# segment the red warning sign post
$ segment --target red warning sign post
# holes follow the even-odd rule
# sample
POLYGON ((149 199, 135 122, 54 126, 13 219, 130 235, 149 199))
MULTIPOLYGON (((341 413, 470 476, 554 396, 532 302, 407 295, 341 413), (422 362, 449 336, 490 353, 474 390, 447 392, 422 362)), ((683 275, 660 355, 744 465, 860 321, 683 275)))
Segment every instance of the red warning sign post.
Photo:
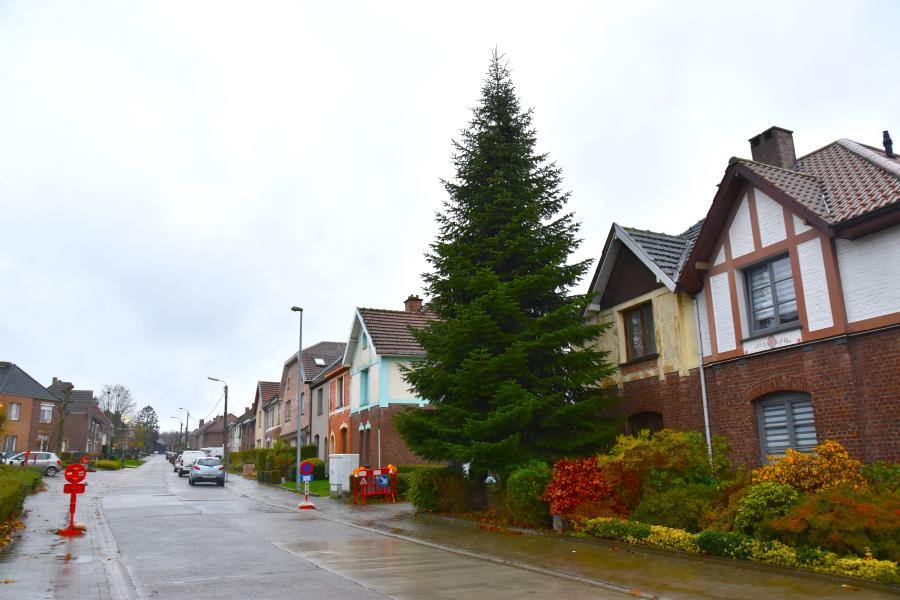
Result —
POLYGON ((299 466, 299 471, 298 475, 304 484, 304 493, 305 497, 304 501, 299 504, 298 508, 302 510, 307 509, 314 509, 316 508, 315 504, 309 501, 309 483, 313 480, 313 476, 315 467, 310 461, 302 461, 299 466))
POLYGON ((82 483, 86 476, 86 470, 83 465, 75 463, 70 465, 65 469, 64 474, 66 479, 69 483, 64 486, 64 493, 70 494, 70 520, 67 528, 59 530, 59 534, 65 536, 77 536, 83 533, 81 529, 75 529, 74 518, 77 494, 84 493, 86 484, 82 483))

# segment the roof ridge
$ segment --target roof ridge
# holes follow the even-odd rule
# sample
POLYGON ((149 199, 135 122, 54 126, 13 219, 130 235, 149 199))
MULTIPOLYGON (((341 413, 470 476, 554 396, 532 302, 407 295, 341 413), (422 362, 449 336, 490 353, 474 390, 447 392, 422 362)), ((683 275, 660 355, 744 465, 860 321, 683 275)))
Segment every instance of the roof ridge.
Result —
POLYGON ((404 310, 390 309, 373 308, 365 307, 357 307, 358 310, 374 311, 401 314, 411 315, 434 314, 425 309, 414 312, 404 310))
MULTIPOLYGON (((816 176, 805 172, 796 170, 792 168, 786 168, 759 161, 755 161, 751 159, 739 158, 735 157, 734 160, 738 162, 747 163, 755 165, 760 165, 769 168, 816 180, 816 181, 820 180, 816 176)), ((796 159, 795 164, 800 161, 800 159, 796 159)), ((805 158, 807 155, 802 158, 805 158)))
POLYGON ((660 235, 675 238, 682 238, 684 234, 672 234, 650 230, 631 227, 622 226, 623 229, 630 232, 637 232, 648 233, 656 235, 660 235))
POLYGON ((846 138, 842 138, 836 141, 841 146, 863 158, 878 167, 887 172, 895 178, 900 179, 900 166, 881 156, 875 152, 852 140, 846 138))

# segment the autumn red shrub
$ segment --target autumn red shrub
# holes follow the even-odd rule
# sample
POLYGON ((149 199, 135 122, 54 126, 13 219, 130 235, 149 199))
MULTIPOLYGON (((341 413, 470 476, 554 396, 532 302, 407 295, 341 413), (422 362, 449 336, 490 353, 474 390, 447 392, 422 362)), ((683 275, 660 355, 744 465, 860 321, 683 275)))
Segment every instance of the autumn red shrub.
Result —
POLYGON ((550 510, 551 514, 573 515, 580 506, 604 503, 612 495, 612 489, 602 472, 600 464, 596 457, 575 459, 562 459, 554 465, 551 479, 542 499, 550 504, 550 510))
POLYGON ((851 484, 846 484, 840 487, 827 489, 805 496, 800 503, 781 517, 764 524, 759 532, 766 537, 773 537, 792 545, 823 548, 841 554, 850 552, 864 557, 868 550, 878 559, 900 561, 900 494, 887 492, 882 493, 866 488, 858 488, 851 484))

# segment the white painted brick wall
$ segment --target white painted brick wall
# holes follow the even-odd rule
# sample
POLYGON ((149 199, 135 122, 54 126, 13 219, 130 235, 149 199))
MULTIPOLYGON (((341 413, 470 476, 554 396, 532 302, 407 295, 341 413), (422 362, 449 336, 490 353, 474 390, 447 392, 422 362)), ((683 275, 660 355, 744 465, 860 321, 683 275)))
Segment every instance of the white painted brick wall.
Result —
POLYGON ((837 239, 836 246, 842 288, 848 321, 853 322, 889 314, 900 311, 900 226, 895 226, 889 229, 869 235, 854 241, 837 239))
POLYGON ((732 258, 736 258, 752 252, 754 250, 748 198, 744 195, 741 200, 729 229, 729 235, 732 258))
POLYGON ((800 278, 803 288, 803 294, 807 316, 807 324, 809 331, 814 331, 832 326, 834 322, 831 308, 824 263, 822 244, 820 238, 815 238, 798 245, 797 250, 800 269, 800 278))
POLYGON ((727 273, 721 273, 710 278, 710 283, 713 307, 713 314, 715 322, 718 352, 724 352, 736 349, 735 335, 729 284, 727 273))
POLYGON ((761 245, 765 247, 783 240, 787 238, 784 217, 784 211, 781 205, 768 196, 763 192, 759 190, 754 190, 754 194, 760 231, 761 245))
POLYGON ((701 290, 697 296, 697 306, 699 314, 699 326, 701 338, 701 349, 703 356, 708 356, 712 354, 710 336, 709 319, 707 310, 705 290, 701 290))

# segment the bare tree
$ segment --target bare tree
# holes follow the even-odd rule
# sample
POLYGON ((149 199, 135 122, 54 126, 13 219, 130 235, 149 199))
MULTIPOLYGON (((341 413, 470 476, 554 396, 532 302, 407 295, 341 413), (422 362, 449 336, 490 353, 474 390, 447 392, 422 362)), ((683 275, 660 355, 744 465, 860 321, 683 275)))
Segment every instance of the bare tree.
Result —
POLYGON ((125 386, 121 384, 116 384, 110 385, 108 384, 103 386, 100 396, 97 400, 100 407, 113 423, 117 431, 122 429, 124 417, 132 417, 136 410, 136 403, 129 389, 125 386))
POLYGON ((63 451, 64 430, 66 417, 69 413, 69 409, 71 402, 71 397, 74 387, 71 383, 61 382, 65 385, 62 392, 61 401, 59 409, 59 418, 57 426, 57 431, 53 442, 53 446, 57 452, 63 451))

